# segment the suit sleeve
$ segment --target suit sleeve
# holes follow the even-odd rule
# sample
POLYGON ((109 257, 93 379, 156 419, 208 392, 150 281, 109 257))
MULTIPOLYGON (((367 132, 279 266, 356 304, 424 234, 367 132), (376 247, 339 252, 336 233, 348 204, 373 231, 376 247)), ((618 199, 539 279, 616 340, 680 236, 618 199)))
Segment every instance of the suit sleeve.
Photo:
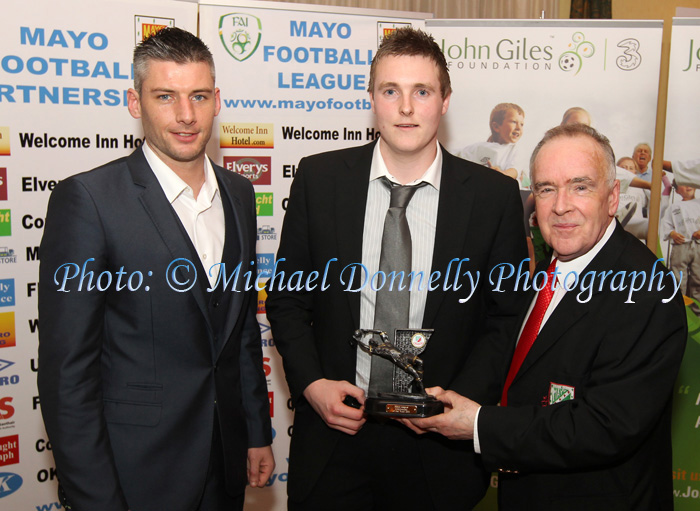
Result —
POLYGON ((105 328, 105 295, 94 287, 94 280, 107 266, 107 249, 99 211, 88 191, 78 180, 69 179, 60 183, 51 194, 40 251, 39 316, 40 328, 38 385, 44 422, 52 444, 59 480, 67 498, 76 510, 124 511, 127 506, 119 481, 103 413, 100 360, 105 328))
MULTIPOLYGON (((277 348, 282 356, 286 376, 292 397, 295 403, 302 397, 304 389, 311 383, 324 377, 315 343, 312 320, 313 316, 314 300, 313 292, 305 289, 291 290, 276 283, 268 281, 269 287, 266 308, 277 348)), ((301 271, 303 275, 307 275, 313 270, 311 254, 309 248, 309 224, 307 203, 308 197, 305 175, 305 159, 301 159, 291 187, 287 210, 285 216, 277 260, 295 271, 301 271)))
MULTIPOLYGON (((245 322, 242 333, 240 359, 242 400, 246 415, 249 448, 266 446, 272 444, 270 413, 266 379, 263 369, 263 362, 260 329, 256 316, 257 304, 257 292, 254 288, 250 293, 247 309, 244 313, 245 322)), ((248 259, 255 262, 256 230, 256 222, 254 193, 250 184, 251 205, 247 219, 250 236, 249 245, 252 249, 248 259)), ((252 268, 253 274, 256 274, 256 269, 252 268)))
POLYGON ((547 406, 536 404, 532 406, 482 407, 479 417, 479 435, 483 462, 487 469, 505 468, 522 472, 534 472, 587 469, 622 460, 634 453, 649 437, 671 402, 672 390, 684 351, 687 333, 685 315, 680 297, 666 304, 657 295, 646 297, 645 303, 639 302, 630 305, 623 311, 609 307, 596 309, 612 319, 604 322, 598 318, 577 326, 581 342, 589 342, 596 347, 595 357, 587 371, 587 381, 578 388, 574 399, 547 406), (598 344, 597 335, 604 336, 598 344))
POLYGON ((527 297, 523 289, 522 281, 528 279, 528 266, 526 236, 523 227, 523 209, 516 181, 508 178, 502 197, 503 207, 495 225, 487 264, 482 270, 485 317, 472 351, 465 365, 449 388, 482 404, 494 404, 498 402, 513 345, 513 340, 519 329, 522 312, 527 306, 527 297), (515 286, 515 277, 520 270, 524 275, 519 286, 515 286), (511 269, 514 273, 513 278, 505 279, 511 269), (502 269, 504 273, 503 281, 499 283, 499 276, 502 269))

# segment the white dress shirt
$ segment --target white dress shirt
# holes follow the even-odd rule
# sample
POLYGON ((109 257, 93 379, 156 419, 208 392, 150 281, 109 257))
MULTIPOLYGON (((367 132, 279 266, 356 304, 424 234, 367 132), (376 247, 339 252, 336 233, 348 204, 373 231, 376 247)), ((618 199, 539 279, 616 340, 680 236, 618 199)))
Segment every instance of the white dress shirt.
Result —
POLYGON ((167 198, 178 216, 197 252, 204 268, 211 287, 215 285, 222 256, 225 237, 225 224, 224 213, 218 183, 209 159, 205 156, 205 180, 196 199, 191 187, 186 183, 159 158, 146 142, 142 145, 144 154, 148 162, 167 198))
MULTIPOLYGON (((427 286, 432 264, 442 166, 442 151, 436 141, 437 149, 436 157, 421 178, 406 184, 413 185, 423 182, 429 183, 417 189, 407 207, 406 214, 412 241, 412 271, 416 273, 423 271, 423 288, 419 289, 418 280, 410 291, 409 328, 421 328, 428 291, 427 286)), ((362 252, 362 262, 367 269, 370 277, 379 270, 380 257, 385 217, 390 204, 390 191, 380 178, 384 176, 394 183, 402 184, 389 173, 380 151, 381 139, 375 146, 372 160, 364 224, 362 252)), ((360 329, 374 329, 374 320, 376 293, 368 282, 361 291, 360 320, 360 329)), ((356 363, 356 385, 367 392, 371 367, 371 356, 358 347, 356 363)))

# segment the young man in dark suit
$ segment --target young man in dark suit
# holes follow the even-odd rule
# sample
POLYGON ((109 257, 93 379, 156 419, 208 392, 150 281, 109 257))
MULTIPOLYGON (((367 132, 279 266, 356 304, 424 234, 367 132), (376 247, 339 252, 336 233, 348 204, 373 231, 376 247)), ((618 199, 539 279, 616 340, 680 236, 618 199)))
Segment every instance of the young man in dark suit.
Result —
POLYGON ((379 321, 378 295, 369 283, 363 286, 358 270, 353 281, 346 266, 363 263, 369 278, 381 270, 384 259, 404 259, 405 242, 387 250, 385 219, 396 189, 416 185, 411 201, 403 207, 410 232, 410 271, 425 278, 410 287, 410 299, 404 322, 381 329, 393 334, 393 328, 428 328, 435 329, 423 353, 426 383, 473 392, 488 402, 496 402, 507 339, 514 329, 521 302, 517 293, 493 293, 487 282, 489 270, 499 263, 518 264, 526 255, 521 202, 515 181, 489 169, 451 156, 437 141, 438 126, 449 105, 451 90, 445 57, 431 36, 407 27, 384 39, 370 69, 369 94, 381 138, 368 145, 306 157, 300 162, 292 187, 282 233, 276 278, 269 281, 267 313, 284 366, 295 409, 288 484, 289 508, 308 510, 405 509, 469 509, 484 495, 488 476, 474 455, 471 442, 452 443, 437 436, 422 439, 396 421, 381 422, 365 416, 364 410, 343 404, 348 396, 363 404, 376 360, 349 342, 356 328, 374 328, 379 321), (315 272, 326 276, 325 285, 296 287, 280 274, 310 277, 315 272))
POLYGON ((39 311, 40 333, 38 382, 43 416, 55 457, 61 500, 66 508, 78 511, 227 510, 242 509, 245 485, 264 486, 274 467, 267 389, 262 364, 260 334, 255 315, 255 298, 250 291, 224 289, 218 278, 230 273, 237 264, 255 261, 255 213, 252 187, 248 181, 211 163, 204 153, 220 105, 219 89, 215 87, 213 56, 199 38, 180 29, 168 27, 137 46, 134 53, 135 88, 127 91, 130 115, 142 120, 146 143, 128 157, 62 181, 52 192, 41 249, 39 311))
POLYGON ((619 198, 619 183, 615 178, 615 157, 607 139, 588 126, 577 124, 550 129, 533 153, 530 167, 538 221, 544 237, 554 250, 553 260, 542 264, 536 286, 541 289, 521 320, 523 327, 516 346, 511 348, 512 360, 505 381, 500 407, 482 406, 449 390, 427 389, 446 404, 446 413, 431 418, 410 421, 420 431, 438 432, 454 440, 473 439, 486 468, 499 471, 499 509, 580 510, 600 509, 673 510, 671 443, 671 408, 673 387, 686 345, 687 327, 683 301, 672 275, 642 243, 625 231, 614 218, 619 198), (554 275, 545 285, 544 274, 554 275))

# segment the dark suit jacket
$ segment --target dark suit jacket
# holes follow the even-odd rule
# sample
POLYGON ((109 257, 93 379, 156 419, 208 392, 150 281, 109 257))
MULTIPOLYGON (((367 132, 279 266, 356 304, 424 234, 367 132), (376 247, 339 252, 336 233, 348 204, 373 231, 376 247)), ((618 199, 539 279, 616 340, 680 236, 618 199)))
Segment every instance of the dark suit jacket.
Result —
MULTIPOLYGON (((328 260, 339 259, 328 264, 327 290, 291 291, 276 283, 268 292, 267 313, 296 408, 290 457, 289 494, 293 500, 302 500, 308 495, 331 454, 340 432, 330 429, 303 398, 303 391, 312 381, 322 378, 355 382, 355 348, 348 343, 360 322, 360 292, 345 292, 338 273, 348 264, 361 262, 363 227, 374 142, 364 146, 302 158, 291 189, 278 256, 278 268, 288 275, 295 271, 324 273, 328 260)), ((426 385, 452 388, 495 404, 498 399, 503 365, 509 347, 506 338, 516 329, 523 298, 515 293, 494 293, 487 281, 490 269, 499 263, 517 264, 526 257, 525 240, 522 224, 522 207, 515 181, 493 170, 461 160, 444 151, 432 271, 446 272, 451 259, 469 258, 460 271, 480 272, 479 287, 468 302, 460 304, 459 300, 468 296, 468 279, 462 275, 459 289, 452 287, 455 271, 454 262, 447 291, 443 286, 429 293, 422 326, 436 329, 423 355, 426 385), (479 364, 470 364, 477 352, 488 352, 479 364)), ((427 435, 419 440, 426 476, 439 509, 466 508, 480 499, 485 490, 484 473, 475 458, 471 442, 451 442, 435 435, 427 435)))
MULTIPOLYGON (((487 468, 502 471, 499 482, 500 509, 576 510, 609 509, 649 510, 672 509, 671 450, 670 422, 672 389, 686 344, 686 318, 680 292, 668 303, 661 302, 672 294, 672 284, 666 274, 663 291, 637 291, 631 296, 635 303, 626 303, 629 291, 610 291, 611 277, 619 272, 632 272, 646 272, 648 282, 656 259, 647 248, 618 224, 612 236, 582 274, 596 271, 595 291, 588 303, 578 303, 575 291, 567 292, 542 329, 510 387, 507 407, 483 407, 479 413, 478 428, 483 461, 487 468), (575 387, 574 399, 550 405, 550 388, 554 384, 575 387), (600 291, 600 273, 604 271, 612 271, 600 291)), ((655 271, 669 271, 659 263, 655 271)), ((661 280, 657 277, 654 284, 655 290, 661 280)))
MULTIPOLYGON (((40 333, 38 383, 44 420, 53 448, 59 480, 65 495, 76 511, 113 511, 192 510, 201 494, 207 472, 215 412, 218 416, 225 455, 227 490, 240 494, 245 487, 247 449, 272 443, 266 382, 263 371, 259 328, 255 316, 256 299, 249 292, 206 292, 209 284, 191 242, 140 149, 128 157, 60 182, 51 195, 41 248, 39 309, 40 333), (197 266, 198 274, 182 269, 167 268, 176 258, 186 258, 197 266), (174 280, 193 283, 189 291, 176 292, 174 280), (63 286, 65 263, 75 263, 67 275, 79 274, 63 286), (90 282, 105 289, 111 273, 112 284, 105 290, 89 289, 90 282), (118 271, 126 272, 118 283, 118 271), (141 272, 142 285, 134 272, 141 272)), ((252 186, 243 178, 214 165, 225 212, 226 234, 223 261, 229 274, 241 260, 245 269, 255 258, 255 216, 252 186)))

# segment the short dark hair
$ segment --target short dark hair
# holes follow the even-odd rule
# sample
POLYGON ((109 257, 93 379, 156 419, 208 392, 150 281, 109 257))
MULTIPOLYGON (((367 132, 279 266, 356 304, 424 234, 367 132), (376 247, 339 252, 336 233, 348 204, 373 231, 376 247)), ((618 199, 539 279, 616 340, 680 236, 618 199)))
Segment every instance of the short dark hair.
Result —
POLYGON ((530 161, 530 179, 534 186, 535 163, 538 155, 543 146, 549 142, 555 139, 564 137, 568 138, 587 137, 593 140, 598 146, 604 173, 606 183, 611 189, 614 184, 616 177, 616 170, 615 155, 608 138, 591 127, 581 123, 557 126, 547 131, 542 139, 533 151, 530 161))
POLYGON ((373 93, 377 63, 383 58, 389 56, 422 56, 430 59, 438 66, 439 78, 442 98, 446 98, 452 91, 447 63, 442 51, 431 35, 421 30, 410 27, 404 27, 396 30, 384 38, 371 63, 368 92, 373 93))
POLYGON ((215 81, 215 69, 213 57, 209 49, 201 39, 187 31, 176 27, 166 27, 142 41, 135 47, 133 56, 134 78, 134 88, 140 95, 142 86, 148 71, 148 65, 151 60, 176 62, 180 64, 204 62, 210 66, 212 78, 215 81))

